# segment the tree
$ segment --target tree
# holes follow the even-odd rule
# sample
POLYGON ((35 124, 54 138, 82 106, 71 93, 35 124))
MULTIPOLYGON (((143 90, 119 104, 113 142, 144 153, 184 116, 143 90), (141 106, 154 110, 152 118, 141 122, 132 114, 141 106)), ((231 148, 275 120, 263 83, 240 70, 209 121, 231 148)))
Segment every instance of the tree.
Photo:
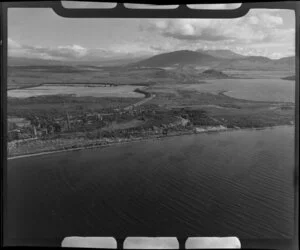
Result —
POLYGON ((54 129, 55 134, 56 133, 61 132, 61 127, 58 123, 54 123, 53 125, 54 129))
POLYGON ((166 128, 164 129, 163 130, 163 135, 167 135, 168 133, 168 129, 166 128))

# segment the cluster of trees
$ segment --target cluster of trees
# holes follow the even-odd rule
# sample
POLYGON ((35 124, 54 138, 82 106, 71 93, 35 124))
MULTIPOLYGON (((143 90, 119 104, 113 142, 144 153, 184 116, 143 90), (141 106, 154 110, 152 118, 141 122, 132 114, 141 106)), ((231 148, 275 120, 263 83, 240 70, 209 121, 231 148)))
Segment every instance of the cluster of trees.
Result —
POLYGON ((105 138, 129 138, 132 136, 139 136, 145 133, 145 129, 142 127, 137 127, 133 128, 126 129, 110 130, 104 130, 90 131, 85 134, 86 138, 89 139, 93 139, 98 138, 96 139, 105 138))
POLYGON ((271 126, 275 125, 274 123, 265 121, 264 119, 257 118, 249 116, 241 116, 237 117, 231 118, 225 121, 226 125, 229 128, 239 127, 242 128, 259 128, 267 126, 271 126))
POLYGON ((15 131, 17 130, 8 131, 7 136, 7 141, 9 142, 15 140, 23 139, 32 138, 33 130, 33 128, 29 127, 24 127, 26 128, 21 128, 19 131, 21 132, 15 131))
POLYGON ((18 133, 14 131, 9 131, 7 135, 7 141, 10 142, 11 141, 21 139, 19 137, 19 133, 18 133))
POLYGON ((146 98, 150 97, 151 95, 151 94, 138 88, 134 90, 134 92, 144 94, 146 98))
POLYGON ((181 116, 182 118, 187 119, 191 122, 192 125, 201 126, 209 126, 220 125, 220 123, 213 119, 209 117, 209 116, 205 110, 198 110, 184 109, 184 108, 180 110, 174 110, 174 114, 178 115, 176 116, 181 116))
POLYGON ((146 129, 151 128, 154 126, 159 127, 172 123, 178 120, 178 118, 170 111, 158 111, 154 113, 150 112, 148 112, 144 114, 145 120, 144 126, 146 129))

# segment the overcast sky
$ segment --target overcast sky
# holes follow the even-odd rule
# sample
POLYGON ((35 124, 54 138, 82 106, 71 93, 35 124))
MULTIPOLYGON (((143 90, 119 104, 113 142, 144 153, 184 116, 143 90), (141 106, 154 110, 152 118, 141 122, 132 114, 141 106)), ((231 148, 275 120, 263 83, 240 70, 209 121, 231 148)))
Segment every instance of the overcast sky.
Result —
MULTIPOLYGON (((203 49, 229 49, 240 54, 266 56, 272 58, 278 58, 295 55, 295 16, 292 10, 251 10, 245 17, 234 19, 115 19, 64 18, 56 15, 52 9, 28 8, 26 9, 9 9, 8 16, 8 56, 55 59, 62 60, 87 59, 87 60, 124 57, 149 56, 170 51, 186 49, 192 50, 203 49)), ((219 8, 228 8, 223 3, 219 8)))

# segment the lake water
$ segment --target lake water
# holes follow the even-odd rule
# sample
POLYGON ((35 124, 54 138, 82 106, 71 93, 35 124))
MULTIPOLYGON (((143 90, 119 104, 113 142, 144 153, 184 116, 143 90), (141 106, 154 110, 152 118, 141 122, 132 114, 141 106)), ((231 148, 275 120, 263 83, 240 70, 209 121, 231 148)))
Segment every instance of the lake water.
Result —
POLYGON ((225 94, 232 97, 242 99, 258 101, 265 101, 288 102, 295 102, 295 81, 291 81, 279 79, 219 79, 215 80, 206 80, 207 84, 193 84, 185 87, 189 89, 194 89, 198 91, 206 91, 211 92, 228 91, 225 94))
POLYGON ((140 88, 140 89, 145 87, 141 86, 122 85, 110 87, 98 86, 72 85, 66 86, 68 85, 49 85, 45 84, 40 86, 22 89, 16 89, 8 91, 8 96, 10 97, 25 98, 35 96, 47 95, 70 94, 74 94, 77 96, 82 96, 105 97, 123 97, 142 98, 145 96, 140 93, 134 92, 135 89, 140 88))
POLYGON ((241 240, 248 239, 287 239, 293 235, 294 210, 294 126, 282 126, 276 128, 260 130, 245 130, 217 133, 180 136, 108 147, 18 159, 8 161, 8 236, 11 242, 30 245, 47 244, 59 245, 64 236, 113 236, 117 237, 138 236, 238 236, 241 240))

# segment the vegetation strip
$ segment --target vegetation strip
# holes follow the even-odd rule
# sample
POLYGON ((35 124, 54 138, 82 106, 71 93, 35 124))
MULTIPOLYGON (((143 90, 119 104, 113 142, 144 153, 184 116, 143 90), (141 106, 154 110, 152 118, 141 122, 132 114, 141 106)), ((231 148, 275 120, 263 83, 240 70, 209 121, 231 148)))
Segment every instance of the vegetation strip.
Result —
POLYGON ((147 141, 155 139, 163 139, 178 136, 184 135, 203 134, 234 131, 239 130, 261 130, 274 128, 275 127, 271 127, 267 126, 268 127, 256 128, 246 128, 242 129, 236 128, 229 128, 218 130, 208 131, 210 130, 204 130, 200 132, 187 131, 178 133, 168 134, 164 136, 159 135, 147 137, 145 138, 138 138, 122 141, 116 141, 104 144, 97 144, 96 142, 96 145, 90 146, 89 145, 85 146, 76 147, 76 145, 72 145, 71 148, 46 151, 43 152, 25 154, 21 155, 17 155, 11 156, 6 159, 10 160, 38 156, 44 155, 51 154, 66 152, 83 150, 87 149, 104 148, 119 145, 127 144, 136 142, 140 142, 147 141))
POLYGON ((98 144, 91 146, 84 146, 76 147, 76 145, 72 145, 71 148, 65 149, 61 149, 50 151, 46 151, 37 153, 33 153, 21 155, 17 155, 9 157, 6 159, 11 160, 21 158, 37 156, 42 155, 58 153, 62 152, 75 151, 87 149, 99 148, 104 147, 108 147, 112 146, 125 144, 134 142, 138 142, 151 140, 156 139, 161 139, 183 135, 188 135, 197 134, 222 132, 236 130, 238 129, 225 129, 227 130, 222 129, 224 130, 220 130, 208 131, 209 130, 199 132, 187 131, 173 134, 169 134, 164 136, 160 135, 156 136, 152 136, 144 138, 138 138, 129 140, 121 141, 116 141, 104 144, 98 144))

